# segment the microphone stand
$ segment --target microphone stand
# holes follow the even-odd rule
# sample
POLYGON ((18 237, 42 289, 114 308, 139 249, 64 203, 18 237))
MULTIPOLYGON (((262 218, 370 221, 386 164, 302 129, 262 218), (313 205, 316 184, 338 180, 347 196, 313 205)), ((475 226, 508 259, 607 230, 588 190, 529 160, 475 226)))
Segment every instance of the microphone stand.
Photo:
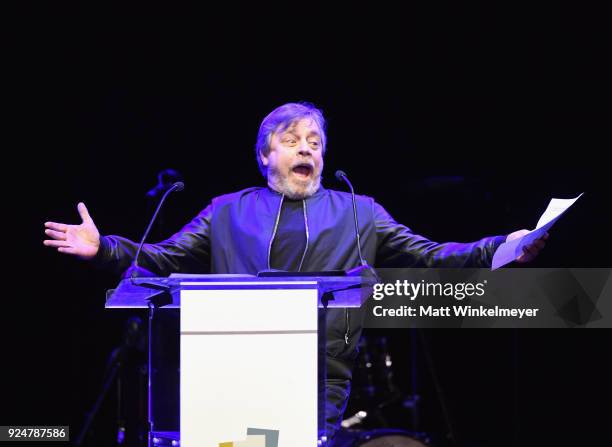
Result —
POLYGON ((410 392, 407 397, 402 401, 402 407, 410 409, 412 420, 412 428, 415 432, 419 432, 420 417, 419 416, 420 395, 418 391, 418 386, 417 347, 418 342, 417 335, 417 328, 410 328, 410 368, 409 372, 410 392))
POLYGON ((457 436, 444 393, 440 383, 429 347, 428 342, 422 330, 417 329, 413 329, 418 337, 418 341, 420 341, 428 370, 433 382, 435 390, 447 430, 447 438, 454 447, 458 441, 457 436))
POLYGON ((105 371, 105 376, 101 390, 97 397, 95 402, 91 409, 86 415, 85 421, 77 437, 74 445, 80 447, 85 439, 100 408, 111 388, 115 383, 117 394, 117 445, 123 445, 126 433, 126 421, 123 413, 125 409, 123 405, 124 399, 122 376, 126 369, 126 364, 129 364, 129 358, 135 354, 131 350, 139 350, 142 341, 141 324, 140 318, 133 317, 128 320, 122 342, 110 354, 105 371))
POLYGON ((105 378, 102 388, 91 410, 86 415, 85 421, 75 441, 75 447, 80 447, 88 432, 99 410, 99 409, 112 385, 116 378, 121 367, 121 362, 117 359, 122 354, 115 354, 122 348, 120 347, 112 351, 109 361, 109 365, 112 365, 112 368, 105 378))

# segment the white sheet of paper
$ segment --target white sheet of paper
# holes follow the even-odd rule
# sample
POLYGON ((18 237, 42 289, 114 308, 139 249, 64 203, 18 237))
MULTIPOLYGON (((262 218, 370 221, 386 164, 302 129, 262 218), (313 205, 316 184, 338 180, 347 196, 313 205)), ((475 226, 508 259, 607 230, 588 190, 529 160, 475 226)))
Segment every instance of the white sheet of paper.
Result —
POLYGON ((544 236, 546 233, 554 224, 583 194, 583 193, 573 199, 557 199, 553 198, 539 220, 536 228, 525 235, 522 238, 501 244, 496 251, 493 257, 492 266, 491 270, 495 270, 513 261, 523 253, 523 247, 530 245, 534 241, 544 236))
POLYGON ((558 199, 552 198, 547 208, 540 218, 536 227, 536 230, 551 221, 556 220, 570 207, 584 194, 582 193, 574 199, 558 199))

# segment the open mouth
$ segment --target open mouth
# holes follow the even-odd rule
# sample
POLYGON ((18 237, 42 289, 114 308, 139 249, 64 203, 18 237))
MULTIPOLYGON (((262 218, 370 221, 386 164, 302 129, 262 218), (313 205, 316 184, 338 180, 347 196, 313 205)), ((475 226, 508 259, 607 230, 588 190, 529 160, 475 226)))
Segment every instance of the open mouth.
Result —
POLYGON ((303 177, 309 177, 313 171, 313 167, 307 164, 299 164, 301 165, 297 165, 292 168, 292 172, 297 175, 303 177))

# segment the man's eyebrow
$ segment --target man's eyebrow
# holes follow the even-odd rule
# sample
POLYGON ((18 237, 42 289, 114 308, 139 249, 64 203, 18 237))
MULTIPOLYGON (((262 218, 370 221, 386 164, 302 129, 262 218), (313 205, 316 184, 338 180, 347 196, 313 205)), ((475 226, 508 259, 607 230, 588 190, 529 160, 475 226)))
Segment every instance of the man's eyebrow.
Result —
MULTIPOLYGON (((298 136, 295 128, 288 128, 281 132, 282 137, 283 136, 289 134, 296 137, 298 136)), ((319 137, 320 139, 321 135, 318 131, 314 130, 312 130, 307 134, 307 138, 309 138, 313 136, 319 137)))

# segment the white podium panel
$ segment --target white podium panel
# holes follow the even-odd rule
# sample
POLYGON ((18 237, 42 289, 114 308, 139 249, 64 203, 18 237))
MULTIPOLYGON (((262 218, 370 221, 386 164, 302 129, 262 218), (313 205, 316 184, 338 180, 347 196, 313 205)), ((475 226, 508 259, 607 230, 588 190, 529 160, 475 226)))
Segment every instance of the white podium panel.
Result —
POLYGON ((208 333, 237 331, 244 332, 312 330, 317 331, 317 286, 315 282, 309 289, 255 289, 245 290, 239 289, 181 290, 181 332, 199 331, 208 333))
POLYGON ((218 447, 221 442, 238 442, 247 438, 247 428, 279 430, 279 447, 311 447, 317 444, 318 350, 317 325, 318 290, 316 283, 305 289, 260 288, 247 291, 234 288, 230 289, 181 290, 180 381, 180 421, 181 445, 185 447, 218 447))

